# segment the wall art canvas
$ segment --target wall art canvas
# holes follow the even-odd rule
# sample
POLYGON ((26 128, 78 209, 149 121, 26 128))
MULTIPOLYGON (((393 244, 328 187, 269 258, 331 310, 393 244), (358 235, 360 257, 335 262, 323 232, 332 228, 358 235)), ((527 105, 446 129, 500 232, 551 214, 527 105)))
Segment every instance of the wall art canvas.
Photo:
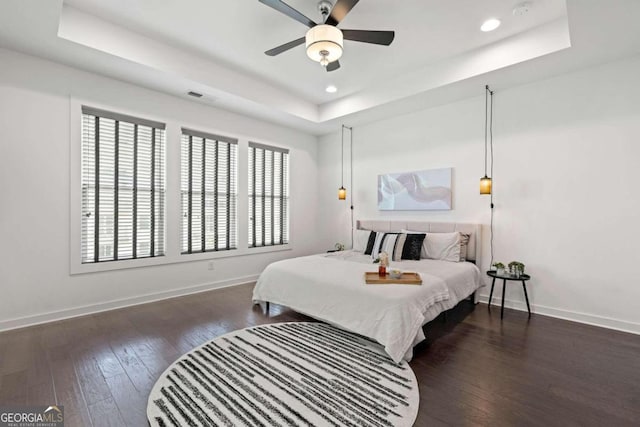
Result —
POLYGON ((378 175, 378 210, 451 210, 452 202, 452 193, 451 186, 452 168, 444 168, 410 172, 378 175))

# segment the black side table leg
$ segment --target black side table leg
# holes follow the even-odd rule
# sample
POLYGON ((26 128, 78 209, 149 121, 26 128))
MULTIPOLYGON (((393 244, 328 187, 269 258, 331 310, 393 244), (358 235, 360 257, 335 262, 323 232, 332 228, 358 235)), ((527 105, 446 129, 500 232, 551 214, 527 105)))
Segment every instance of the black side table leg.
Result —
POLYGON ((504 304, 506 285, 506 279, 503 279, 503 287, 502 294, 501 313, 501 319, 503 318, 504 310, 504 304))
POLYGON ((529 302, 526 288, 526 284, 524 280, 523 279, 522 284, 524 293, 528 311, 529 318, 531 315, 530 306, 529 302))
POLYGON ((488 302, 488 309, 490 310, 491 305, 492 301, 492 297, 494 289, 494 285, 495 285, 496 278, 494 277, 492 281, 491 289, 490 294, 490 296, 488 302))

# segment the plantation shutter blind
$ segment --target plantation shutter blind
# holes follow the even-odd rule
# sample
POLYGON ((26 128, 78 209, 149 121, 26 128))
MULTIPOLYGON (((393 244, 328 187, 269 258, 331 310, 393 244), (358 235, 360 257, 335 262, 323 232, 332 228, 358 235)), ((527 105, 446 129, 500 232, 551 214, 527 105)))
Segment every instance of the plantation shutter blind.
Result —
POLYGON ((250 142, 248 151, 249 223, 248 243, 250 247, 281 245, 289 243, 289 150, 250 142))
POLYGON ((165 124, 149 120, 84 106, 82 112, 81 207, 82 211, 81 232, 81 258, 83 263, 92 263, 160 256, 165 253, 165 156, 165 124))
POLYGON ((226 137, 183 128, 181 143, 181 186, 182 220, 182 254, 193 253, 237 249, 237 140, 226 137))

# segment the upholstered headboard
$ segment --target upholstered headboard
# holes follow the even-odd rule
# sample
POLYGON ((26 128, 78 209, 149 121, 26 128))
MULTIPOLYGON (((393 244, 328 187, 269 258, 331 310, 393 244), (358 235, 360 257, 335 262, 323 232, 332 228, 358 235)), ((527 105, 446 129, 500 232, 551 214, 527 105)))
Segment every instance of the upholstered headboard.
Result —
POLYGON ((399 232, 403 229, 435 233, 450 232, 458 231, 466 234, 470 234, 470 239, 467 250, 467 259, 475 262, 476 265, 481 265, 481 241, 482 237, 480 224, 461 223, 446 223, 413 221, 405 221, 395 220, 391 221, 379 220, 358 220, 356 223, 358 229, 386 232, 399 232))

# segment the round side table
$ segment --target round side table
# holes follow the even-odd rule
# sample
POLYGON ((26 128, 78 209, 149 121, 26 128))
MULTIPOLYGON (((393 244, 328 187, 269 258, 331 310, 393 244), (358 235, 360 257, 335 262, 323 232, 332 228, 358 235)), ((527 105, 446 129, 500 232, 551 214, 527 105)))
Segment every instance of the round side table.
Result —
POLYGON ((504 308, 504 302, 506 286, 507 281, 518 281, 522 283, 522 285, 526 302, 529 316, 530 318, 531 314, 530 307, 526 287, 526 282, 532 278, 529 275, 523 274, 518 277, 513 276, 508 274, 498 275, 496 270, 491 270, 486 272, 487 275, 493 278, 492 283, 488 305, 490 310, 491 305, 492 297, 496 280, 499 279, 503 280, 502 298, 501 307, 501 318, 503 318, 504 308))

